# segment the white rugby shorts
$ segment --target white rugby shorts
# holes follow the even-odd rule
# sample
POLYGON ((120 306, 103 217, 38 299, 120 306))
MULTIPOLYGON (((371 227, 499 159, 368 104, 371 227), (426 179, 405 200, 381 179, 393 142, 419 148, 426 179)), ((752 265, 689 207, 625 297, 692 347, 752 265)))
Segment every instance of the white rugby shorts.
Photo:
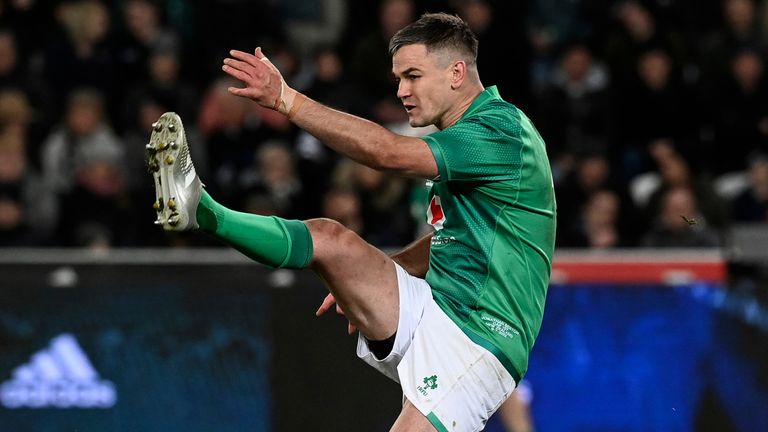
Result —
POLYGON ((361 359, 401 385, 405 397, 440 431, 480 431, 491 416, 515 389, 516 383, 509 373, 493 354, 475 343, 443 312, 433 299, 431 289, 425 280, 410 275, 396 263, 400 303, 398 328, 392 351, 385 359, 378 360, 370 350, 366 339, 359 334, 357 354, 361 359))

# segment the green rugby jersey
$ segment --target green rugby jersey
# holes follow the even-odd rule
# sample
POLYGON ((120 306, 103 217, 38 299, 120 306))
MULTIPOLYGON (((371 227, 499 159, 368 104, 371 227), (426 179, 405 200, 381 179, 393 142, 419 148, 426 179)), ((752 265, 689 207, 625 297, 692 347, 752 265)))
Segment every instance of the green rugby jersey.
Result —
POLYGON ((436 303, 474 341, 494 353, 518 382, 527 371, 529 354, 540 328, 551 269, 556 227, 556 206, 550 167, 544 142, 531 122, 517 107, 501 99, 495 86, 482 92, 457 123, 448 128, 423 137, 433 153, 439 169, 439 177, 434 180, 429 196, 428 221, 436 230, 431 243, 429 268, 426 279, 432 288, 436 303))

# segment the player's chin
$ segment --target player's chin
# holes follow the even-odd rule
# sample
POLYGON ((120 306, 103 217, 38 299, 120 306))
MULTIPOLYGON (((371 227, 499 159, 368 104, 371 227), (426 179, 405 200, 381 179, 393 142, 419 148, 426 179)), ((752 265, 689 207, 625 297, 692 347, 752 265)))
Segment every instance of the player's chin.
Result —
POLYGON ((409 115, 409 125, 412 127, 423 127, 428 125, 430 124, 423 119, 409 115))

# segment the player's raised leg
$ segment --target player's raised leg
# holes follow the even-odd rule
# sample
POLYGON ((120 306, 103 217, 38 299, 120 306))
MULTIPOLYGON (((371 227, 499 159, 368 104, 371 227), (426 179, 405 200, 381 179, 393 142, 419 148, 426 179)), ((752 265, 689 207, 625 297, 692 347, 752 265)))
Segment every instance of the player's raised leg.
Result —
POLYGON ((397 331, 399 298, 395 265, 389 257, 337 222, 327 219, 316 219, 305 222, 233 211, 217 203, 204 189, 195 171, 181 118, 174 113, 164 113, 154 125, 147 151, 148 166, 155 180, 156 200, 154 205, 158 215, 156 222, 168 231, 181 231, 199 229, 230 245, 255 261, 274 267, 299 269, 310 267, 324 280, 351 322, 369 340, 381 340, 392 336, 397 331))
POLYGON ((159 218, 154 222, 168 231, 181 231, 200 229, 229 244, 254 260, 274 267, 303 268, 307 266, 312 255, 312 244, 308 228, 301 222, 232 211, 218 204, 203 188, 194 168, 182 122, 178 115, 169 112, 162 115, 154 124, 147 150, 147 165, 155 180, 156 199, 154 206, 159 218))
POLYGON ((384 340, 393 335, 397 330, 399 315, 399 297, 397 276, 394 262, 386 254, 369 244, 352 231, 335 221, 328 219, 313 219, 306 222, 311 233, 314 246, 314 253, 310 266, 325 282, 350 322, 369 340, 384 340))

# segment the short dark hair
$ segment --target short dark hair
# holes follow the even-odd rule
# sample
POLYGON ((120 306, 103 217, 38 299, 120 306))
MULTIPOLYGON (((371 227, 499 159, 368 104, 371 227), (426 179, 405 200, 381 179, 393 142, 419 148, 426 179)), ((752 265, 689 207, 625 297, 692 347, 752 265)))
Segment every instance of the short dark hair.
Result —
POLYGON ((457 50, 463 54, 467 63, 476 63, 478 48, 478 40, 476 36, 471 30, 466 22, 459 17, 445 13, 425 13, 416 21, 399 30, 390 40, 389 49, 390 55, 394 55, 397 50, 406 45, 424 44, 429 52, 446 48, 457 50))

